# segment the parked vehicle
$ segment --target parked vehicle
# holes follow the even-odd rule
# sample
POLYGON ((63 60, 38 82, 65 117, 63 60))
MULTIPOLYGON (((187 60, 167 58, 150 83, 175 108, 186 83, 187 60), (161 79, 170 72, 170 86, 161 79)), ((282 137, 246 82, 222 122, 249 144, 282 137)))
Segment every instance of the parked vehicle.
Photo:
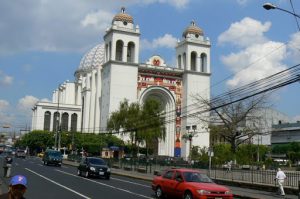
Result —
POLYGON ((210 198, 221 199, 233 199, 233 195, 230 189, 224 186, 219 185, 215 183, 205 174, 197 170, 187 169, 169 169, 164 172, 162 176, 157 176, 153 179, 152 184, 152 188, 155 192, 156 197, 159 198, 166 196, 169 198, 198 199, 210 198))
POLYGON ((44 165, 50 165, 50 164, 54 165, 61 166, 62 162, 62 153, 59 151, 53 150, 47 149, 49 150, 46 150, 43 156, 42 160, 44 165))
POLYGON ((84 174, 84 176, 88 178, 88 177, 92 176, 99 177, 103 177, 106 179, 110 179, 111 171, 107 164, 106 163, 102 158, 92 157, 83 157, 78 167, 77 173, 80 177, 81 176, 84 174))
POLYGON ((20 158, 26 158, 26 154, 25 150, 19 149, 17 149, 15 153, 15 157, 20 158))

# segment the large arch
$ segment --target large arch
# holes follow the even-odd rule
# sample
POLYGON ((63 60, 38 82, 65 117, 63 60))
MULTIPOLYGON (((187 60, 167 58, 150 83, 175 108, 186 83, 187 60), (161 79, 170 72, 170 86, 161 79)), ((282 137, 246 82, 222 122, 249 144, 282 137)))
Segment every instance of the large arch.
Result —
POLYGON ((165 140, 160 140, 158 144, 158 155, 161 155, 174 156, 175 140, 175 107, 176 109, 175 99, 171 92, 165 88, 158 86, 152 86, 143 91, 140 97, 139 102, 141 104, 143 104, 146 100, 150 98, 157 99, 161 104, 164 110, 165 114, 165 119, 166 123, 165 127, 166 131, 166 136, 165 140))
POLYGON ((115 60, 120 61, 125 61, 121 59, 124 57, 123 56, 123 50, 124 42, 122 40, 118 40, 116 43, 116 49, 115 60))
POLYGON ((68 131, 69 121, 68 123, 69 119, 69 114, 66 112, 62 114, 61 125, 61 130, 65 132, 68 131))

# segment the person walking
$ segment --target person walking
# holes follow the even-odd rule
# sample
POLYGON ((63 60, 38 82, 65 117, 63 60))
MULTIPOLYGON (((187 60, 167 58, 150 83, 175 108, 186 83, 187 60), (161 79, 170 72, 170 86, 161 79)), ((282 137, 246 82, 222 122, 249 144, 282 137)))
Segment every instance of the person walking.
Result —
POLYGON ((3 173, 3 177, 10 177, 12 164, 12 159, 11 155, 6 155, 3 161, 3 168, 4 172, 3 173))
POLYGON ((27 189, 27 180, 25 176, 21 175, 16 175, 11 178, 9 186, 9 191, 6 193, 0 195, 0 199, 25 199, 24 196, 25 193, 27 189))
POLYGON ((285 194, 283 186, 284 182, 284 181, 286 177, 285 173, 279 168, 278 167, 276 175, 276 179, 278 183, 280 191, 281 196, 284 196, 285 194))

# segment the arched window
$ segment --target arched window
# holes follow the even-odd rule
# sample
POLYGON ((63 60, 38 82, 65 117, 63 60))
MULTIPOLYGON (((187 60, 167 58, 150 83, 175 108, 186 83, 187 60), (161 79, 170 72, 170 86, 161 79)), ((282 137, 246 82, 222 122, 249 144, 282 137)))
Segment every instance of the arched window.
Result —
POLYGON ((60 115, 58 112, 55 112, 53 116, 53 131, 58 131, 59 129, 60 115))
POLYGON ((112 46, 110 41, 109 43, 109 60, 111 60, 112 54, 112 46))
POLYGON ((68 124, 69 114, 65 112, 65 113, 62 114, 62 115, 61 130, 66 132, 67 130, 68 132, 68 124))
POLYGON ((77 119, 78 117, 76 113, 73 113, 71 116, 71 130, 72 132, 76 132, 77 130, 77 119))
POLYGON ((127 62, 133 63, 135 60, 134 61, 135 55, 135 44, 133 42, 129 42, 128 44, 127 51, 127 62))
POLYGON ((178 65, 178 66, 181 70, 182 63, 181 65, 181 55, 178 55, 178 61, 177 59, 178 65))
POLYGON ((201 56, 201 72, 208 72, 207 69, 207 55, 204 53, 202 53, 201 56))
POLYGON ((124 44, 122 40, 118 40, 116 44, 116 60, 118 61, 122 61, 123 52, 123 48, 124 44))
POLYGON ((196 63, 197 56, 197 53, 196 52, 192 52, 191 55, 191 69, 192 71, 196 71, 196 65, 197 61, 196 63))
POLYGON ((183 66, 185 70, 186 68, 186 53, 184 53, 183 56, 183 66))
POLYGON ((44 130, 46 131, 50 131, 50 127, 51 117, 51 113, 52 112, 46 111, 44 115, 44 130))

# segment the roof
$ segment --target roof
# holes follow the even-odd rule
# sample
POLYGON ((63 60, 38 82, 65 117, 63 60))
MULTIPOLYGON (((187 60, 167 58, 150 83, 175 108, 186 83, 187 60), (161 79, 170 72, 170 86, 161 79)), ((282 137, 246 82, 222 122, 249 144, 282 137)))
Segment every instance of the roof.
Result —
POLYGON ((113 19, 112 23, 115 21, 120 21, 130 23, 134 23, 133 21, 133 17, 126 13, 125 14, 125 9, 123 6, 121 9, 121 12, 116 15, 115 16, 113 19))
POLYGON ((194 34, 200 36, 200 35, 203 36, 204 34, 202 30, 202 29, 197 26, 196 27, 195 21, 192 21, 190 26, 187 27, 183 33, 182 36, 185 37, 189 34, 194 34))

